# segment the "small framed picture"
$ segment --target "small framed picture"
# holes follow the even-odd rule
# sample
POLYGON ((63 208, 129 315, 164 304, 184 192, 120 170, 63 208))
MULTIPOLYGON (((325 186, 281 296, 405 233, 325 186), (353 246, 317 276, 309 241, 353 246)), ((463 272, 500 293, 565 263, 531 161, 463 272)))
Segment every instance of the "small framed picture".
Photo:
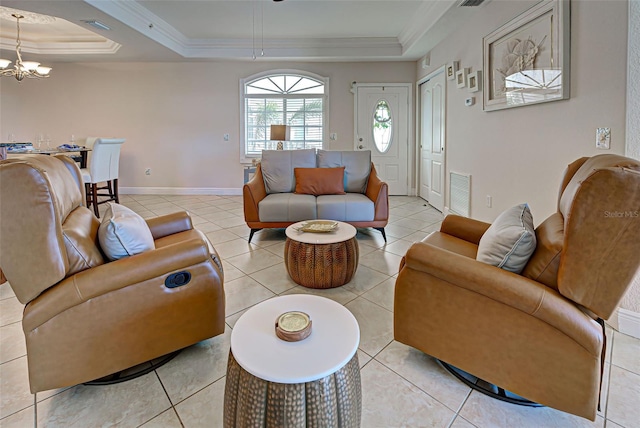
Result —
POLYGON ((459 66, 459 62, 458 61, 454 61, 450 63, 449 63, 446 68, 446 75, 448 80, 453 80, 455 79, 455 75, 458 70, 459 66))
POLYGON ((455 75, 456 84, 457 88, 462 88, 466 87, 467 78, 470 70, 470 68, 463 68, 459 70, 458 70, 455 75))
POLYGON ((477 92, 481 89, 482 75, 482 70, 478 70, 468 75, 467 83, 468 91, 471 92, 477 92))

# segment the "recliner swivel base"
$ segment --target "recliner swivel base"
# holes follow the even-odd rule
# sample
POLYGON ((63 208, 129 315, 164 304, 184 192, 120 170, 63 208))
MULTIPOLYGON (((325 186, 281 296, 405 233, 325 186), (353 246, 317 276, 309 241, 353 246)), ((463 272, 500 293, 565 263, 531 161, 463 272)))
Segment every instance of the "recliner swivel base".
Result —
POLYGON ((498 386, 485 381, 469 373, 438 359, 436 359, 445 369, 468 386, 477 391, 493 398, 513 404, 530 407, 545 407, 542 405, 534 402, 515 394, 505 390, 498 386))
POLYGON ((146 362, 137 365, 127 369, 111 374, 95 380, 83 383, 83 385, 92 385, 97 386, 110 385, 124 382, 135 379, 151 372, 169 362, 180 353, 182 349, 173 352, 146 362))

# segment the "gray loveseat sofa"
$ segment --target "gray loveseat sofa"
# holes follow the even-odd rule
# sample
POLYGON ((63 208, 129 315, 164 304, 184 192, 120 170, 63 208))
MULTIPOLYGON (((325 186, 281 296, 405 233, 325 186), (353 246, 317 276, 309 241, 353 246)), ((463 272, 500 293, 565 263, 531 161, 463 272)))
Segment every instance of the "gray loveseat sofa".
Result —
POLYGON ((388 221, 389 209, 387 184, 380 180, 371 161, 371 151, 331 151, 306 149, 304 150, 282 150, 263 151, 261 163, 257 166, 255 175, 243 188, 243 199, 245 220, 251 231, 249 238, 249 243, 255 232, 265 228, 283 228, 299 221, 318 219, 336 220, 349 223, 356 227, 372 227, 380 231, 386 241, 384 229, 388 221), (296 168, 314 169, 309 171, 317 175, 323 173, 322 167, 333 169, 344 167, 343 189, 345 194, 320 194, 296 193, 296 168))

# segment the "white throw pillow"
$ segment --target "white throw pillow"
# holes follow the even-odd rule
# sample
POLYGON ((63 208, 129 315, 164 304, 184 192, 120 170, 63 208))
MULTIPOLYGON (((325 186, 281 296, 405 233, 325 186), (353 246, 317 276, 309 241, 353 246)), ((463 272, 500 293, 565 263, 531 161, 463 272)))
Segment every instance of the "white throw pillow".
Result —
POLYGON ((476 260, 516 273, 520 274, 536 248, 536 239, 531 212, 527 204, 520 204, 501 213, 480 239, 476 260))
POLYGON ((101 222, 98 233, 100 245, 107 258, 111 260, 115 260, 144 252, 155 248, 154 240, 150 230, 145 220, 139 215, 127 207, 114 203, 109 203, 101 222))

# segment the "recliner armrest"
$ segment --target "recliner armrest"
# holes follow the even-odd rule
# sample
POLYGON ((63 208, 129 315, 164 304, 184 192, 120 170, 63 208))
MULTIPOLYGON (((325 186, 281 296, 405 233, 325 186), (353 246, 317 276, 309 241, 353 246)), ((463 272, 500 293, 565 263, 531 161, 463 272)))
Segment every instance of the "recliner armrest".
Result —
POLYGON ((190 215, 185 211, 183 211, 156 217, 146 220, 152 234, 154 240, 177 233, 193 229, 193 226, 190 215))
MULTIPOLYGON (((411 269, 426 273, 449 283, 453 286, 460 287, 521 311, 546 323, 561 331, 595 356, 599 356, 602 348, 602 344, 599 325, 582 311, 572 302, 562 296, 556 291, 537 282, 513 273, 425 243, 420 242, 412 245, 406 254, 403 269, 411 269)), ((402 270, 397 281, 402 281, 402 270)))
POLYGON ((55 316, 87 301, 120 289, 141 284, 169 273, 192 267, 204 263, 211 263, 211 272, 218 272, 211 259, 207 243, 200 239, 191 239, 101 265, 94 268, 85 270, 67 278, 47 290, 29 303, 25 309, 23 319, 23 328, 26 333, 40 326, 55 316))
POLYGON ((480 221, 456 215, 447 215, 441 225, 440 232, 445 233, 478 245, 482 236, 490 226, 490 224, 480 221))

